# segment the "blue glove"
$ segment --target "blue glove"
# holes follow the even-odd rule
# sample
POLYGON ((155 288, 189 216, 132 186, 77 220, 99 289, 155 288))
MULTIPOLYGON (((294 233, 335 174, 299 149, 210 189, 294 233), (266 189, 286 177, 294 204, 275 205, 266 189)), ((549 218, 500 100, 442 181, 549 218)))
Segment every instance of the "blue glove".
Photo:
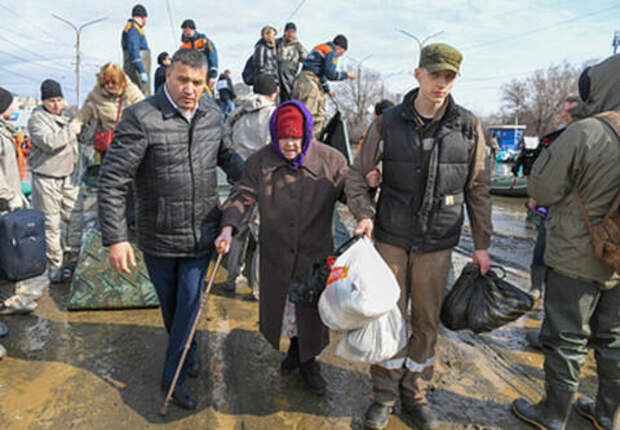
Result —
POLYGON ((140 73, 140 79, 142 83, 147 83, 148 81, 148 75, 144 72, 142 73, 140 73))

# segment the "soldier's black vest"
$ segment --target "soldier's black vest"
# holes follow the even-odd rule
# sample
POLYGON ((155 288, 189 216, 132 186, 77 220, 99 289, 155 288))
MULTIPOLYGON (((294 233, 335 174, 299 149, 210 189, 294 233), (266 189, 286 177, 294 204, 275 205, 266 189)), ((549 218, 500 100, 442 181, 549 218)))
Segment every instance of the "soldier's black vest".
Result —
POLYGON ((469 111, 455 104, 450 96, 446 111, 436 130, 426 178, 424 171, 423 143, 413 108, 414 92, 401 103, 383 113, 383 176, 379 201, 377 207, 375 234, 376 239, 414 252, 425 253, 454 247, 458 243, 463 221, 464 192, 469 178, 469 163, 474 152, 473 116, 469 111))

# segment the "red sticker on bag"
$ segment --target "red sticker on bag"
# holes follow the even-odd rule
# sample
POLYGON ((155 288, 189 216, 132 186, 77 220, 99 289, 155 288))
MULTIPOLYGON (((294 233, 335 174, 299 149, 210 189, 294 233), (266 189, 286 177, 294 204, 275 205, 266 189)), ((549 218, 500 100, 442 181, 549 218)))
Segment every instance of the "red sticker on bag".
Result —
POLYGON ((339 267, 333 267, 328 278, 326 285, 329 285, 334 282, 338 281, 347 277, 348 275, 348 266, 343 266, 339 267))

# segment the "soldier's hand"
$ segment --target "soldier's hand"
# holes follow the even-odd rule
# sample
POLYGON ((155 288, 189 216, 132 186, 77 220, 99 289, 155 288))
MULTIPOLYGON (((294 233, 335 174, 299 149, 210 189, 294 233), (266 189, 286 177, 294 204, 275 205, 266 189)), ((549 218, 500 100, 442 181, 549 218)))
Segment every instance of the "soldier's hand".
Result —
POLYGON ((372 169, 365 177, 367 185, 371 188, 378 188, 381 183, 382 179, 381 173, 376 169, 372 169))
POLYGON ((220 234, 215 241, 215 245, 216 249, 219 254, 227 254, 230 250, 230 245, 232 241, 232 226, 224 226, 220 234))
POLYGON ((328 93, 331 97, 334 97, 336 94, 335 90, 331 89, 330 89, 328 93))
POLYGON ((489 255, 488 250, 475 250, 473 254, 473 263, 475 266, 479 266, 481 274, 485 275, 489 269, 491 264, 489 255))
POLYGON ((374 227, 373 221, 369 218, 364 218, 360 220, 359 220, 357 225, 354 231, 354 235, 363 234, 364 234, 369 238, 371 238, 374 227))
POLYGON ((347 71, 347 78, 351 80, 352 80, 356 79, 356 76, 354 72, 352 71, 347 71))
POLYGON ((132 248, 129 242, 125 241, 123 242, 119 242, 109 246, 109 261, 113 270, 120 273, 131 274, 130 266, 136 266, 135 256, 132 248))

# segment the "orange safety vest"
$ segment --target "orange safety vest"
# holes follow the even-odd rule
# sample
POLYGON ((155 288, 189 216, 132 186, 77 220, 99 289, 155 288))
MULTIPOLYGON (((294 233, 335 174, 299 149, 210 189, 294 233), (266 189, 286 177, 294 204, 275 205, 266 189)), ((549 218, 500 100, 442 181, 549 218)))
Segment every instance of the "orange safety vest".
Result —
POLYGON ((202 37, 200 37, 195 40, 191 40, 186 42, 181 45, 179 49, 187 49, 204 50, 206 46, 206 39, 202 37))
MULTIPOLYGON (((16 149, 18 165, 18 168, 21 180, 25 180, 27 171, 27 159, 24 153, 24 148, 22 147, 26 142, 24 135, 21 131, 17 131, 13 136, 13 138, 16 149)), ((29 144, 26 145, 29 146, 29 144)))

